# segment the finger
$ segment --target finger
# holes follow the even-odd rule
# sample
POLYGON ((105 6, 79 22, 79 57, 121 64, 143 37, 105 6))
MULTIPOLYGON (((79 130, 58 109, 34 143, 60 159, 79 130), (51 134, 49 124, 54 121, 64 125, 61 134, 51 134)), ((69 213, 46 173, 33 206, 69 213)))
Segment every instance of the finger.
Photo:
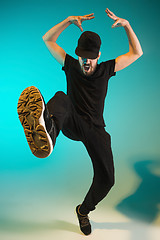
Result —
POLYGON ((117 18, 117 16, 115 15, 111 15, 109 12, 105 11, 107 13, 108 17, 109 17, 114 20, 118 19, 117 18))
POLYGON ((115 16, 113 16, 108 13, 107 12, 107 16, 114 20, 115 22, 117 19, 117 17, 115 16))
POLYGON ((83 20, 89 20, 94 18, 96 17, 92 15, 94 15, 94 13, 92 14, 84 15, 83 18, 83 20))
POLYGON ((93 19, 96 17, 94 16, 93 17, 89 17, 85 18, 88 20, 93 19))
POLYGON ((114 13, 107 8, 106 7, 106 11, 112 15, 116 15, 114 13))
POLYGON ((117 20, 112 26, 112 28, 119 27, 121 26, 119 22, 121 21, 117 20))
POLYGON ((112 15, 110 16, 114 16, 114 15, 109 9, 104 10, 107 12, 105 13, 112 15))
POLYGON ((77 26, 79 27, 82 32, 83 32, 83 29, 81 25, 81 23, 78 19, 77 26))
POLYGON ((94 16, 92 17, 85 17, 81 19, 81 21, 90 20, 96 18, 94 16))
POLYGON ((85 17, 89 17, 94 15, 94 13, 89 14, 83 16, 85 17))
POLYGON ((79 27, 81 31, 82 33, 83 31, 83 29, 81 25, 79 27))

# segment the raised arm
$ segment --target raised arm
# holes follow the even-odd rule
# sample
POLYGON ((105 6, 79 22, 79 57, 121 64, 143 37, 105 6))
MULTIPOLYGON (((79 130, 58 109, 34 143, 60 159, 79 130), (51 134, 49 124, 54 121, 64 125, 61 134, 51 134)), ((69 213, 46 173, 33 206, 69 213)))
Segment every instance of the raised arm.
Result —
POLYGON ((81 25, 83 21, 92 19, 94 18, 93 14, 94 13, 82 16, 70 16, 60 23, 56 25, 52 28, 42 37, 46 45, 53 56, 63 67, 64 65, 64 64, 66 53, 63 48, 60 47, 56 42, 59 36, 67 27, 73 23, 74 24, 78 27, 79 27, 82 32, 83 30, 83 29, 81 25))
POLYGON ((129 52, 128 52, 125 54, 121 55, 116 58, 115 68, 114 72, 119 71, 125 68, 131 64, 135 61, 141 56, 143 55, 143 52, 141 46, 137 37, 129 23, 126 19, 123 19, 118 17, 112 12, 107 8, 106 11, 107 15, 116 22, 112 25, 112 28, 116 27, 120 27, 120 26, 124 27, 125 30, 128 38, 129 44, 129 52))

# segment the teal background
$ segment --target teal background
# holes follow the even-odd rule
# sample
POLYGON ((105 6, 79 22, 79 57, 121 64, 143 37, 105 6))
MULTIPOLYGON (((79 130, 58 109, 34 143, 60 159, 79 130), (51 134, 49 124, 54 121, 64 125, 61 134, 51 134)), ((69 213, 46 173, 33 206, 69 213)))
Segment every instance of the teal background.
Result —
MULTIPOLYGON (((130 218, 137 212, 141 213, 137 217, 143 221, 155 222, 158 215, 160 200, 159 186, 160 166, 160 109, 159 105, 160 101, 159 48, 160 37, 159 26, 159 4, 156 0, 150 1, 137 0, 133 1, 89 1, 76 2, 72 0, 64 1, 54 1, 30 0, 26 1, 4 1, 0 3, 0 102, 1 106, 0 129, 1 136, 0 141, 1 150, 0 163, 0 226, 1 230, 10 229, 10 219, 20 218, 24 216, 34 216, 47 211, 47 203, 54 209, 56 203, 74 206, 82 201, 90 185, 92 177, 92 168, 90 160, 84 147, 81 143, 72 141, 60 134, 55 148, 51 156, 45 159, 39 159, 33 156, 30 151, 17 115, 17 102, 22 90, 27 87, 33 85, 39 88, 47 102, 58 90, 66 91, 66 80, 60 65, 52 58, 41 37, 53 26, 71 15, 81 15, 95 13, 95 19, 83 23, 83 29, 97 32, 102 38, 101 57, 99 61, 103 61, 115 58, 127 52, 129 48, 126 32, 122 27, 112 29, 113 20, 107 17, 105 11, 107 7, 118 16, 127 19, 138 37, 144 53, 142 57, 124 70, 117 72, 116 76, 110 79, 108 93, 106 100, 104 115, 106 123, 106 130, 112 135, 112 145, 116 171, 116 185, 106 199, 99 205, 99 209, 113 208, 130 218), (140 207, 143 202, 147 202, 144 210, 140 207), (134 196, 134 207, 130 197, 134 196), (150 206, 150 213, 145 211, 150 206)), ((81 32, 75 25, 70 25, 61 35, 58 40, 59 45, 69 54, 76 58, 74 51, 81 32)))

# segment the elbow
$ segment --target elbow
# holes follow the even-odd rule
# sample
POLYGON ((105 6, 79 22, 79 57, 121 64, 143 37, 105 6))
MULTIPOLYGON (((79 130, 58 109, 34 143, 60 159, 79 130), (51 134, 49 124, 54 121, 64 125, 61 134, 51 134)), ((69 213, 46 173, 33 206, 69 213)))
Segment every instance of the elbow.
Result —
POLYGON ((45 34, 42 38, 44 42, 46 41, 45 36, 45 34))
POLYGON ((140 58, 143 54, 143 52, 142 48, 140 48, 139 52, 139 56, 140 58))
POLYGON ((132 50, 130 52, 131 54, 136 56, 138 58, 142 56, 143 54, 143 52, 141 48, 139 49, 134 50, 136 51, 132 50))
POLYGON ((55 40, 44 35, 42 38, 44 42, 52 41, 50 42, 57 42, 55 40))
POLYGON ((137 58, 139 58, 143 55, 143 51, 140 52, 136 54, 137 56, 137 58))
POLYGON ((44 43, 45 42, 49 40, 47 34, 43 35, 42 40, 43 38, 44 43))
POLYGON ((141 57, 143 55, 143 51, 140 51, 142 52, 138 55, 141 57))

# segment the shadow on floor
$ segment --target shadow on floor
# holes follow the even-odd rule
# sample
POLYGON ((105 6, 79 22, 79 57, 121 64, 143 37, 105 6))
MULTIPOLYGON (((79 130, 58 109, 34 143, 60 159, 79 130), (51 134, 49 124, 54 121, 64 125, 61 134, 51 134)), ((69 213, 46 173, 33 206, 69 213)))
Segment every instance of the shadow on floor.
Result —
POLYGON ((140 177, 141 181, 138 187, 135 192, 126 198, 121 201, 116 207, 117 210, 129 218, 130 218, 130 222, 102 222, 98 223, 91 220, 93 231, 97 229, 114 230, 124 230, 129 231, 130 236, 130 240, 141 240, 142 238, 146 240, 150 240, 150 231, 148 227, 152 225, 149 225, 155 220, 158 215, 159 211, 160 201, 160 162, 152 160, 146 160, 140 161, 138 159, 133 161, 132 168, 136 173, 140 177))
POLYGON ((45 223, 47 222, 35 222, 15 220, 7 219, 0 219, 0 231, 11 232, 31 232, 49 230, 56 230, 67 231, 76 233, 80 233, 79 228, 78 226, 69 222, 64 221, 60 220, 55 220, 51 222, 45 223))
MULTIPOLYGON (((151 239, 149 235, 150 228, 149 230, 148 225, 144 225, 140 224, 135 221, 125 222, 102 222, 96 223, 98 222, 91 221, 93 232, 97 229, 114 231, 115 236, 117 233, 117 240, 119 235, 120 237, 121 235, 121 230, 129 233, 129 237, 128 240, 140 240, 144 239, 147 240, 151 240, 151 239)), ((105 233, 106 235, 106 240, 107 238, 107 233, 105 233)))
POLYGON ((141 181, 138 187, 135 192, 126 198, 121 201, 116 207, 117 210, 131 219, 139 220, 144 222, 151 223, 155 220, 158 215, 159 211, 160 197, 160 161, 148 160, 139 161, 139 160, 135 162, 134 163, 132 167, 136 174, 140 177, 141 181))

